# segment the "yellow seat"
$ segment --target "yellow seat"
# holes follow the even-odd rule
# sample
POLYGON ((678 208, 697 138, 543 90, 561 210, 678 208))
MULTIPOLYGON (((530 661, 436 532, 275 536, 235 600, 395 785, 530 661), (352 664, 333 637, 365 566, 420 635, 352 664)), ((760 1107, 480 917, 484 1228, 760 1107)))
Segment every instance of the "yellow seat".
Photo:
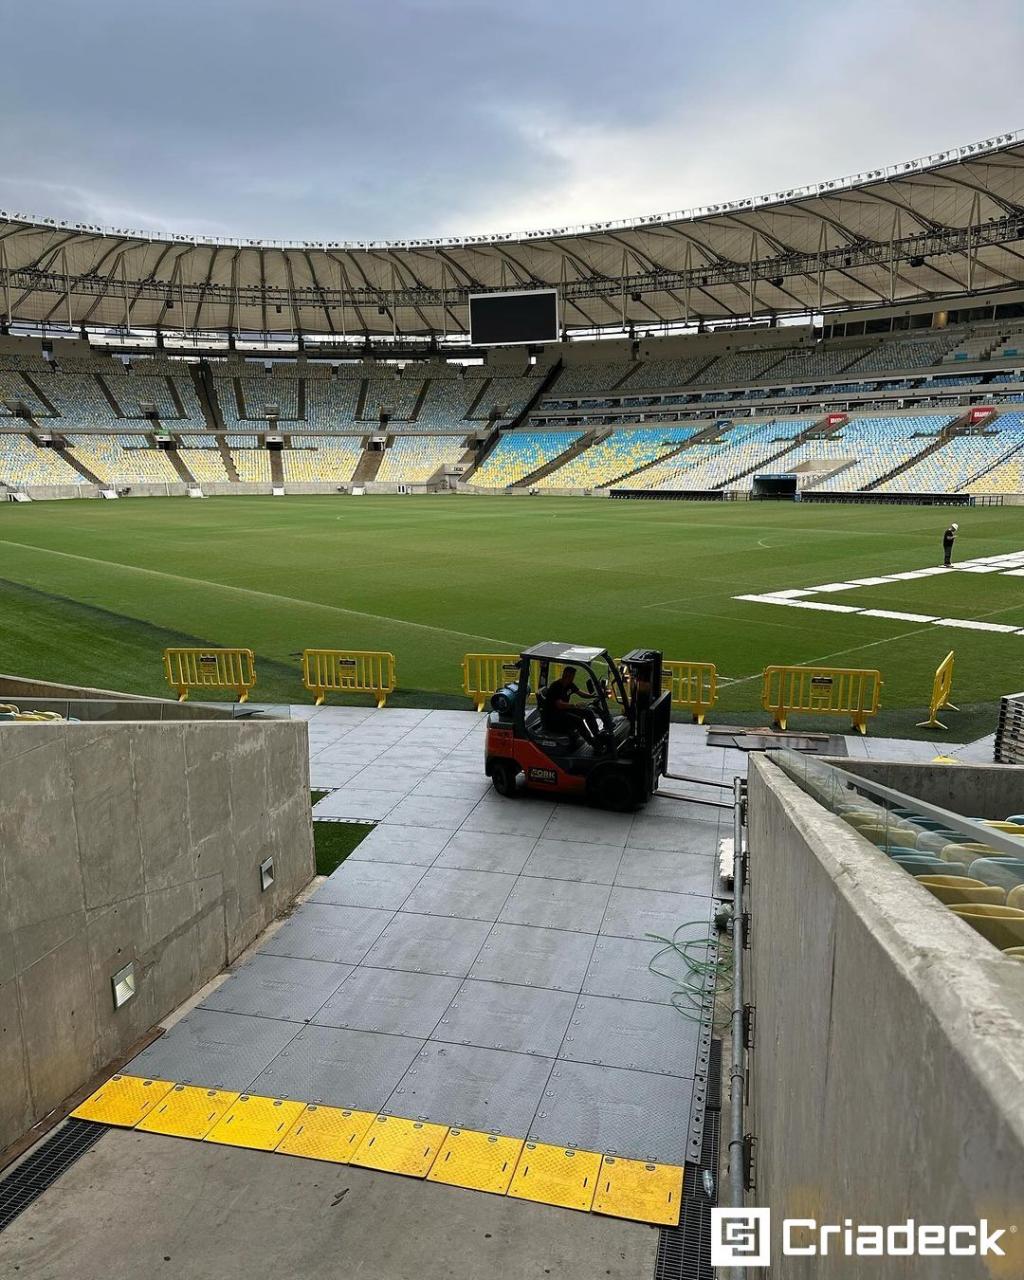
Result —
POLYGON ((895 824, 876 823, 852 824, 859 833, 876 845, 912 846, 916 838, 916 833, 913 829, 895 824))
POLYGON ((1024 837, 1024 826, 1010 821, 983 820, 983 825, 987 826, 999 831, 1018 836, 1024 837))
POLYGON ((1003 954, 1010 958, 1015 959, 1024 963, 1024 946, 1015 946, 1017 947, 1003 948, 1003 954))
POLYGON ((1006 899, 1006 905, 1016 909, 1024 909, 1024 885, 1020 885, 1008 892, 1006 899))
POLYGON ((967 922, 995 946, 1001 949, 1024 946, 1024 910, 1006 906, 972 903, 963 905, 952 904, 949 909, 967 922))
POLYGON ((980 843, 974 842, 970 843, 953 843, 945 845, 938 855, 945 861, 955 861, 970 862, 977 858, 989 858, 1009 855, 1001 855, 991 847, 980 843))
POLYGON ((974 903, 983 903, 1002 905, 1006 902, 1004 891, 1000 888, 969 877, 927 874, 916 877, 920 883, 942 902, 948 905, 964 905, 974 903))

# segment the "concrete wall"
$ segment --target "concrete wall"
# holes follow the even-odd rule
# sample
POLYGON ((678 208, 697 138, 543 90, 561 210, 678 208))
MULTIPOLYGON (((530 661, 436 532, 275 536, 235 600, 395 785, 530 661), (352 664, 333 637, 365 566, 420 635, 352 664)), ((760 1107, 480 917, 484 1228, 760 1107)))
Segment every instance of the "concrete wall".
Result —
POLYGON ((868 1275, 882 1279, 1018 1276, 1024 1273, 1024 977, 1020 963, 1002 956, 846 824, 823 809, 766 759, 751 756, 749 788, 751 979, 748 998, 756 1007, 756 1036, 751 1058, 749 1129, 756 1135, 756 1185, 748 1203, 772 1207, 773 1216, 813 1217, 820 1222, 900 1223, 909 1217, 924 1223, 969 1223, 986 1216, 994 1225, 1019 1227, 1003 1238, 1005 1260, 821 1257, 781 1258, 777 1238, 770 1277, 839 1280, 868 1275))
POLYGON ((0 724, 0 1150, 111 1062, 159 1020, 233 960, 312 878, 314 866, 309 790, 307 732, 304 722, 203 722, 192 723, 0 724), (131 959, 137 964, 138 994, 120 1010, 114 1011, 110 977, 131 959), (265 893, 260 890, 259 863, 273 855, 277 882, 265 893))

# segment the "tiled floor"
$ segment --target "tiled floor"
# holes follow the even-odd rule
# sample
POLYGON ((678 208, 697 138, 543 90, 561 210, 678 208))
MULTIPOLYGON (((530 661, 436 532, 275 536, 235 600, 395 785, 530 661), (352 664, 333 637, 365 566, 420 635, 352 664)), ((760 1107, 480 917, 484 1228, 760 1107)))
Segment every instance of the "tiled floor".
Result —
MULTIPOLYGON (((707 1034, 671 1004, 677 983, 649 967, 664 945, 649 935, 695 940, 711 934, 719 836, 732 833, 729 811, 655 796, 637 815, 619 815, 531 796, 508 801, 494 794, 481 770, 485 717, 462 711, 293 707, 309 724, 312 786, 330 791, 315 807, 316 818, 379 824, 354 852, 234 976, 137 1058, 130 1071, 206 1085, 375 1111, 668 1163, 682 1163, 692 1152, 691 1103, 706 1065, 707 1034)), ((703 729, 672 726, 670 768, 718 782, 746 769, 742 751, 707 747, 703 729)), ((930 759, 942 744, 849 739, 850 754, 930 759)), ((683 978, 683 964, 671 954, 657 966, 683 978)), ((699 784, 668 784, 697 796, 699 784)))

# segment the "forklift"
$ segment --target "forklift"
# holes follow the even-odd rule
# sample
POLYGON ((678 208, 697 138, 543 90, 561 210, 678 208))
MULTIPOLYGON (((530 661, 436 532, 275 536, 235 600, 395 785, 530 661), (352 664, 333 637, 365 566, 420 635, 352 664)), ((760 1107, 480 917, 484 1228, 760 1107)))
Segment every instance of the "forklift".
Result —
POLYGON ((515 797, 521 773, 528 789, 559 796, 576 796, 612 811, 628 812, 644 804, 657 789, 660 777, 666 776, 672 693, 662 690, 662 652, 634 648, 617 663, 604 649, 546 641, 523 651, 516 664, 518 677, 492 695, 485 742, 485 771, 500 796, 515 797), (560 724, 556 732, 545 726, 543 713, 532 701, 543 701, 546 690, 566 666, 574 667, 586 697, 578 725, 560 724))

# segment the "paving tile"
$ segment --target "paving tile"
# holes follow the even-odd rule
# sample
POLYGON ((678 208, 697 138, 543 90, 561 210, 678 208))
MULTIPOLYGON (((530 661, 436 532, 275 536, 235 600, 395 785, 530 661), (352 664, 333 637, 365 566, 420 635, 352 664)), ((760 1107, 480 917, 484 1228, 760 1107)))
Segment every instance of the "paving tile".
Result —
POLYGON ((485 776, 475 777, 441 772, 435 769, 424 778, 413 790, 411 794, 430 796, 480 800, 490 789, 490 782, 485 776))
POLYGON ((412 795, 407 797, 392 810, 387 819, 399 824, 442 829, 455 831, 469 815, 477 802, 471 798, 439 797, 412 795))
POLYGON ((665 949, 665 944, 649 939, 620 938, 601 935, 596 941, 582 987, 583 994, 605 996, 664 1004, 670 1003, 674 992, 688 976, 684 961, 675 954, 660 955, 665 949), (653 973, 650 967, 653 962, 662 973, 653 973), (665 975, 678 975, 678 981, 665 975))
POLYGON ((567 929, 593 934, 599 931, 611 889, 607 885, 533 878, 522 876, 516 882, 498 918, 501 922, 567 929))
POLYGON ((306 1026, 254 1081, 250 1091, 268 1096, 290 1098, 313 1103, 376 1112, 381 1109, 424 1043, 414 1038, 318 1026, 306 1026))
POLYGON ((360 967, 334 993, 314 1019, 315 1024, 423 1038, 430 1035, 460 989, 459 978, 395 970, 360 967))
POLYGON ((355 861, 348 859, 336 870, 316 892, 312 899, 315 903, 398 910, 425 873, 424 867, 411 864, 370 862, 365 860, 355 861))
POLYGON ((323 799, 316 807, 316 815, 320 818, 341 818, 364 822, 370 821, 375 822, 384 819, 406 795, 404 791, 360 791, 346 785, 323 799))
POLYGON ((692 1078, 695 1072, 700 1026, 671 1006, 610 997, 580 996, 559 1054, 562 1059, 692 1078))
POLYGON ((479 954, 491 929, 490 922, 399 912, 393 918, 365 957, 365 965, 459 977, 465 977, 479 954))
POLYGON ((301 959, 260 953, 253 956, 233 973, 201 1003, 200 1008, 295 1021, 311 1019, 353 970, 351 965, 301 959))
POLYGON ((532 836, 512 836, 473 832, 462 830, 454 833, 435 863, 436 867, 459 868, 473 870, 502 872, 517 875, 522 871, 536 842, 532 836))
POLYGON ((302 1029, 300 1023, 195 1008, 133 1060, 125 1069, 127 1074, 167 1079, 180 1083, 239 1092, 247 1091, 254 1080, 302 1029))
POLYGON ((639 849, 626 847, 615 878, 615 885, 644 889, 708 895, 712 894, 718 879, 717 859, 710 854, 677 852, 661 849, 639 849))
POLYGON ((487 981, 469 980, 461 986, 431 1036, 432 1040, 540 1055, 551 1058, 556 1057, 577 1001, 573 993, 487 981))
POLYGON ((384 863, 401 863, 426 867, 433 863, 450 838, 451 833, 438 829, 411 827, 388 823, 377 825, 351 853, 347 861, 370 861, 384 863))
POLYGON ((688 1146, 692 1088, 690 1080, 649 1073, 559 1061, 555 1064, 539 1109, 528 1135, 531 1141, 597 1151, 630 1159, 681 1165, 689 1158, 688 1146))
POLYGON ((367 791, 400 792, 407 795, 427 775, 425 770, 382 763, 379 759, 358 772, 351 780, 351 790, 367 791))
POLYGON ((322 904, 310 902, 302 906, 261 948, 261 954, 274 954, 357 965, 392 918, 393 911, 322 904))
POLYGON ((404 904, 404 911, 426 914, 492 921, 496 920, 516 882, 515 876, 501 873, 431 867, 404 904))
POLYGON ((542 836, 537 842, 523 870, 524 875, 571 881, 580 881, 612 885, 622 853, 620 846, 551 839, 542 836))
POLYGON ((628 847, 668 850, 690 853, 713 853, 717 847, 713 832, 708 829, 711 820, 717 821, 717 817, 699 821, 678 815, 667 817, 642 814, 636 816, 626 843, 628 847))
POLYGON ((537 1056, 472 1047, 427 1042, 383 1109, 389 1113, 457 1127, 520 1136, 528 1130, 538 1107, 551 1070, 551 1060, 537 1056))
MULTIPOLYGON (((310 781, 312 789, 338 788, 347 784, 361 771, 358 764, 345 765, 335 764, 321 764, 314 759, 310 765, 310 781)), ((314 806, 314 816, 317 810, 314 806)))
POLYGON ((556 806, 553 814, 543 833, 545 838, 569 841, 624 846, 628 837, 633 821, 633 814, 619 814, 574 803, 563 803, 556 806))
MULTIPOLYGON (((678 927, 690 921, 704 920, 710 931, 711 899, 693 895, 619 887, 613 887, 600 931, 602 935, 642 938, 652 935, 670 938, 678 927)), ((689 932, 686 937, 695 936, 689 932)))
POLYGON ((589 934, 557 929, 495 923, 469 972, 470 978, 519 984, 571 992, 580 992, 596 940, 589 934))
POLYGON ((510 799, 488 796, 480 802, 462 825, 463 830, 499 834, 540 836, 550 818, 554 807, 551 802, 524 797, 510 799))

